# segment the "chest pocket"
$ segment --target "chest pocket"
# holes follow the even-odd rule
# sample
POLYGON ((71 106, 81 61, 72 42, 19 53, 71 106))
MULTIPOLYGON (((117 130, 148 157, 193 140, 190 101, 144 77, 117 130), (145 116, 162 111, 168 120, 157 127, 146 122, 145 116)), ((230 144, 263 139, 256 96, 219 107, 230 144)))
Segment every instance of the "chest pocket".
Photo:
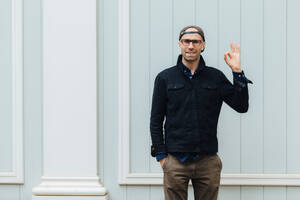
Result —
POLYGON ((182 90, 184 88, 184 84, 178 83, 174 84, 169 84, 167 88, 169 90, 167 91, 171 91, 182 90))
POLYGON ((211 84, 200 84, 198 88, 198 98, 200 99, 207 104, 213 104, 219 100, 218 89, 217 85, 211 84))
POLYGON ((174 84, 169 84, 167 85, 168 95, 169 102, 175 106, 178 106, 182 101, 184 97, 184 90, 185 92, 184 87, 186 86, 182 83, 172 83, 174 84))

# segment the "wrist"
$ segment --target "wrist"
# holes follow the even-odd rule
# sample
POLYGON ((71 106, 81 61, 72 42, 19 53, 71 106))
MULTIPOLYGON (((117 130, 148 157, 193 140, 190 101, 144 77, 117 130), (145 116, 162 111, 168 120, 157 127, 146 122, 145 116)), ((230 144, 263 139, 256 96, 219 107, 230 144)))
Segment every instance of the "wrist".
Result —
POLYGON ((238 73, 242 72, 242 69, 240 68, 236 69, 232 69, 233 72, 240 72, 238 73))

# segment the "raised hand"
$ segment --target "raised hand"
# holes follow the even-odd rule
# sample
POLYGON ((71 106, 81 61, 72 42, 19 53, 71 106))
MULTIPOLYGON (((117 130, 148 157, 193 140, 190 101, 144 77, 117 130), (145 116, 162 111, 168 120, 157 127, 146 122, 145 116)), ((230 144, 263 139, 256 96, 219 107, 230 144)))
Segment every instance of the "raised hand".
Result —
POLYGON ((241 66, 240 63, 240 47, 235 43, 230 42, 230 44, 231 52, 227 51, 224 55, 224 59, 226 63, 231 69, 232 71, 237 72, 242 72, 241 66))

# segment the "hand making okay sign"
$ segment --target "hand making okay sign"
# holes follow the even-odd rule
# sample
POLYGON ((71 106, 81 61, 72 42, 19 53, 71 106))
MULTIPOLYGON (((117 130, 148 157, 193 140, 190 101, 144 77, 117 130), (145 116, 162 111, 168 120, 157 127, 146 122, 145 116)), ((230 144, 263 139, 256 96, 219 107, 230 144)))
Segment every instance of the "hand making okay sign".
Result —
POLYGON ((227 51, 224 55, 224 59, 226 63, 232 70, 232 71, 237 72, 242 72, 241 66, 240 63, 240 48, 235 42, 234 45, 231 41, 230 46, 232 52, 227 51))

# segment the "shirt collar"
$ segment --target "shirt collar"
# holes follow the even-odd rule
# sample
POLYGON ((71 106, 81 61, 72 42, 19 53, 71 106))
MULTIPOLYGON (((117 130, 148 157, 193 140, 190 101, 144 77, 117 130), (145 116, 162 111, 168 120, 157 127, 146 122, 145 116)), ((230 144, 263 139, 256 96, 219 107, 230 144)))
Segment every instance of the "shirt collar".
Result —
MULTIPOLYGON (((189 73, 191 73, 189 68, 185 66, 182 62, 182 55, 181 53, 178 57, 177 61, 177 65, 183 73, 189 77, 189 73)), ((201 54, 200 56, 200 60, 196 70, 195 71, 193 76, 198 76, 203 69, 204 69, 205 65, 206 65, 204 60, 201 54)))

